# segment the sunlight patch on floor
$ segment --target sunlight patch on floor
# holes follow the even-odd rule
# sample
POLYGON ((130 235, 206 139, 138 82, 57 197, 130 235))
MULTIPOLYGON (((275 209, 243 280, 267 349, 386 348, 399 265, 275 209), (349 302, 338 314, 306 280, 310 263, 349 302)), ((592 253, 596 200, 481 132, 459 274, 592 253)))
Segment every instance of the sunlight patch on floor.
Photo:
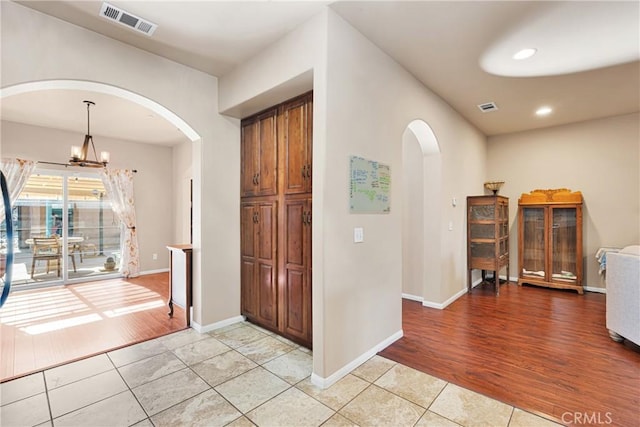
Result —
POLYGON ((59 320, 30 326, 20 329, 28 334, 33 335, 50 332, 93 322, 102 320, 103 319, 98 313, 93 313, 88 315, 63 319, 59 320))
POLYGON ((161 300, 156 300, 150 302, 118 308, 112 310, 108 310, 103 312, 107 317, 111 318, 132 313, 161 307, 165 305, 165 302, 161 300))

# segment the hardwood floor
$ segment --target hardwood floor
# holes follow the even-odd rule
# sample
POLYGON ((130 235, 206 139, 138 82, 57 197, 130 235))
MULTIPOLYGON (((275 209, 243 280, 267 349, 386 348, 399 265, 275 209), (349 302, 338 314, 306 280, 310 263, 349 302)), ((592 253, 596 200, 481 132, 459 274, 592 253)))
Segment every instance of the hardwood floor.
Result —
POLYGON ((168 273, 141 276, 134 279, 115 279, 11 293, 0 313, 0 331, 2 347, 0 353, 0 381, 4 381, 47 368, 160 336, 186 328, 186 323, 183 308, 174 305, 174 318, 167 317, 168 273))
POLYGON ((610 340, 605 324, 605 294, 587 292, 583 296, 571 291, 502 284, 499 297, 494 296, 493 285, 486 284, 475 288, 471 294, 464 295, 444 310, 423 307, 419 302, 403 300, 403 323, 404 337, 381 352, 382 356, 528 411, 550 415, 563 424, 601 424, 625 426, 640 426, 640 350, 631 343, 620 344, 610 340))

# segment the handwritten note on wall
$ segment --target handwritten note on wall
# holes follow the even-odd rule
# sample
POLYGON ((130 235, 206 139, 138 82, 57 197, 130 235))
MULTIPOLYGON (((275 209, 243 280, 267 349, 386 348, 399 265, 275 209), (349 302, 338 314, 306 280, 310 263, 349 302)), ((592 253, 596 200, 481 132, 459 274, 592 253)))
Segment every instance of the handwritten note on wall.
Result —
POLYGON ((390 169, 389 165, 382 164, 378 162, 351 155, 350 160, 350 213, 390 213, 390 186, 391 182, 390 169))

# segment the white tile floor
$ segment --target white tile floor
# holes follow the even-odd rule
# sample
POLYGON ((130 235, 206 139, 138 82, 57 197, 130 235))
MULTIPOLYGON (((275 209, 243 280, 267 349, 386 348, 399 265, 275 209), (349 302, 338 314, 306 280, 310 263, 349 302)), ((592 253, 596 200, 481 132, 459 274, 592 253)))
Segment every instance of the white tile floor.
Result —
POLYGON ((322 391, 311 383, 312 356, 309 351, 283 338, 247 323, 239 323, 208 334, 200 334, 191 329, 3 383, 0 388, 0 422, 2 426, 250 426, 452 426, 555 426, 555 423, 378 356, 372 358, 329 388, 322 391))

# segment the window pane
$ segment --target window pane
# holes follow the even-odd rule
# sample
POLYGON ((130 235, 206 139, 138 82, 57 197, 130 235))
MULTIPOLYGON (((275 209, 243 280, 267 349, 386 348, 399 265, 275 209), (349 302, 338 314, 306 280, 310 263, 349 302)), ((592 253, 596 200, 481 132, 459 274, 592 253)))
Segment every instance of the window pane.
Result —
POLYGON ((62 255, 60 249, 46 244, 36 247, 34 239, 56 236, 61 237, 63 232, 62 201, 63 196, 61 176, 41 174, 34 174, 29 179, 18 199, 13 205, 14 219, 14 246, 15 250, 13 282, 16 287, 30 283, 39 283, 58 282, 63 279, 62 268, 62 255))
POLYGON ((70 279, 98 276, 117 272, 120 261, 120 224, 111 208, 112 207, 100 178, 68 177, 68 204, 69 229, 68 244, 69 252, 68 275, 70 279), (113 262, 107 262, 111 258, 113 262))

